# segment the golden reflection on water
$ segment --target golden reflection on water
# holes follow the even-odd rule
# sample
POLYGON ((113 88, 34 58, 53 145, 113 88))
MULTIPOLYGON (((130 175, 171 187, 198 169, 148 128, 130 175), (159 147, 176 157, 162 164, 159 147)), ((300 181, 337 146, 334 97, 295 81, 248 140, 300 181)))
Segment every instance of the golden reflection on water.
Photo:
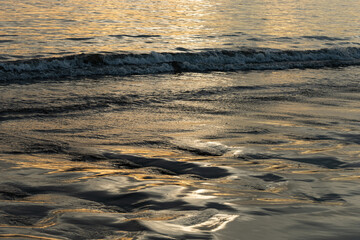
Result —
MULTIPOLYGON (((16 159, 0 156, 1 161, 16 162, 17 166, 12 169, 37 168, 50 171, 44 175, 52 175, 69 172, 80 174, 64 181, 70 184, 80 181, 89 181, 118 175, 131 178, 137 183, 126 187, 127 192, 147 191, 159 187, 178 187, 185 190, 178 193, 169 193, 168 197, 188 199, 191 201, 202 201, 208 199, 224 198, 230 206, 259 205, 308 205, 329 205, 339 206, 345 204, 341 201, 321 202, 290 194, 287 183, 267 183, 259 189, 254 188, 242 187, 242 181, 241 177, 237 179, 227 178, 201 180, 179 175, 173 176, 154 173, 149 168, 133 169, 115 169, 108 161, 90 162, 81 162, 71 161, 65 157, 45 156, 41 154, 35 155, 16 155, 16 159)), ((210 157, 202 157, 176 150, 156 149, 141 147, 129 147, 107 146, 105 151, 117 151, 123 154, 129 154, 151 158, 176 159, 197 162, 207 161, 213 166, 239 167, 248 170, 261 173, 304 174, 308 175, 334 172, 328 180, 335 181, 360 180, 358 171, 347 172, 348 176, 340 175, 336 169, 332 170, 306 166, 277 159, 256 160, 256 164, 250 161, 228 159, 222 156, 210 157)), ((79 218, 93 215, 107 217, 115 219, 119 222, 138 221, 157 221, 166 223, 184 217, 187 213, 183 211, 153 211, 145 210, 130 212, 115 212, 111 209, 103 209, 100 205, 87 208, 77 208, 66 206, 65 208, 52 210, 46 217, 29 226, 1 224, 0 228, 33 229, 41 229, 50 228, 59 225, 59 220, 62 216, 71 218, 73 213, 79 218)), ((9 204, 26 203, 55 206, 64 198, 51 194, 39 194, 19 200, 0 200, 9 204)), ((11 234, 1 234, 0 238, 20 238, 52 240, 53 238, 40 237, 31 235, 11 234)), ((132 239, 131 233, 126 232, 119 232, 119 237, 132 239)), ((100 183, 103 189, 110 189, 114 186, 106 186, 106 181, 100 183)))
POLYGON ((47 240, 60 240, 60 238, 53 238, 37 236, 32 235, 20 234, 0 234, 0 238, 4 238, 7 239, 11 238, 20 239, 30 239, 47 240))
POLYGON ((161 1, 146 0, 136 4, 132 1, 107 1, 100 4, 95 1, 84 1, 80 0, 66 1, 61 3, 49 1, 43 2, 33 0, 26 3, 18 1, 0 12, 0 20, 5 21, 5 26, 0 29, 0 35, 7 35, 11 33, 19 35, 28 41, 14 43, 8 51, 21 55, 28 54, 24 51, 46 52, 66 51, 79 52, 134 51, 138 50, 149 51, 155 50, 161 46, 168 45, 167 48, 173 49, 186 44, 190 49, 194 44, 198 47, 204 47, 208 44, 203 43, 198 39, 191 39, 196 35, 204 35, 211 34, 212 28, 205 29, 202 23, 208 21, 207 17, 213 13, 210 1, 181 1, 175 0, 161 1), (131 38, 131 36, 139 36, 141 35, 148 36, 148 43, 140 37, 131 38), (159 34, 163 38, 157 46, 150 43, 155 40, 159 41, 159 34), (25 45, 31 45, 31 49, 25 49, 25 45), (68 49, 62 49, 65 43, 68 49))
MULTIPOLYGON (((180 175, 170 175, 160 174, 150 168, 126 169, 118 169, 113 166, 110 161, 85 162, 81 161, 71 161, 68 156, 60 156, 37 154, 19 154, 10 156, 6 155, 0 156, 0 161, 17 162, 13 169, 34 168, 49 170, 46 174, 50 175, 69 172, 78 174, 61 180, 68 183, 114 176, 122 176, 137 180, 139 184, 128 187, 127 191, 140 191, 153 188, 172 185, 192 189, 205 189, 210 191, 203 195, 207 196, 222 197, 233 199, 229 201, 235 204, 260 204, 264 202, 271 204, 321 204, 308 199, 300 199, 289 195, 287 186, 279 184, 269 185, 259 189, 242 188, 234 189, 234 185, 242 184, 231 178, 224 178, 212 180, 206 178, 206 185, 202 179, 196 179, 180 175), (271 197, 262 195, 271 193, 271 197), (242 197, 245 200, 235 200, 242 197)), ((285 174, 316 175, 320 174, 329 175, 328 180, 333 181, 343 181, 360 180, 359 171, 355 170, 348 170, 346 175, 342 175, 342 170, 334 169, 327 169, 317 166, 274 158, 262 160, 262 159, 251 160, 233 159, 229 156, 200 156, 174 149, 167 149, 127 146, 101 146, 101 150, 150 158, 161 158, 176 161, 196 162, 205 163, 210 166, 224 166, 253 171, 258 173, 276 173, 285 174)), ((319 142, 299 140, 293 139, 282 144, 278 144, 271 149, 273 151, 296 151, 303 155, 326 152, 345 150, 343 145, 339 144, 331 146, 319 148, 319 142)), ((29 202, 39 204, 51 204, 52 200, 49 196, 39 195, 29 197, 19 200, 4 201, 9 202, 29 202)), ((45 228, 52 225, 50 221, 47 226, 45 223, 37 223, 34 227, 41 228, 45 228)), ((353 154, 359 154, 359 151, 353 151, 353 154)), ((334 202, 330 204, 342 204, 334 202)), ((76 210, 85 212, 88 210, 76 210)), ((64 210, 67 211, 76 211, 74 210, 64 210)))
POLYGON ((178 47, 189 49, 230 48, 246 46, 271 47, 281 49, 304 46, 308 48, 318 47, 316 42, 299 39, 303 36, 325 35, 336 36, 348 35, 346 25, 325 26, 332 23, 331 18, 336 18, 337 22, 349 23, 348 16, 353 16, 352 20, 356 22, 358 7, 349 8, 345 5, 338 5, 343 10, 347 10, 342 14, 336 13, 334 5, 330 9, 330 15, 323 11, 329 7, 325 1, 317 1, 316 5, 308 0, 286 2, 282 1, 266 0, 244 1, 236 2, 229 0, 214 1, 208 0, 196 1, 164 0, 152 0, 134 1, 126 0, 96 1, 73 0, 61 1, 48 1, 30 0, 25 2, 18 0, 13 0, 10 4, 6 2, 0 4, 0 21, 3 25, 0 29, 0 36, 10 36, 11 44, 0 45, 0 50, 4 50, 6 54, 24 56, 96 52, 139 51, 145 52, 154 51, 176 51, 178 47), (297 41, 289 42, 287 38, 300 37, 297 41))

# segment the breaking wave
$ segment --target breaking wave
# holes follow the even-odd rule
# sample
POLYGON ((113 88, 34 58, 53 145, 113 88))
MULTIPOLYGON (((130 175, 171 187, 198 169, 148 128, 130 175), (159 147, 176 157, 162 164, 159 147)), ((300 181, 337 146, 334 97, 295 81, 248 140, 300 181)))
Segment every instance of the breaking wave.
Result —
POLYGON ((291 50, 261 49, 245 49, 233 51, 229 50, 213 50, 198 52, 178 52, 174 53, 160 52, 153 52, 146 54, 124 53, 88 54, 81 54, 62 57, 45 58, 25 60, 0 62, 0 80, 4 81, 13 80, 39 79, 60 78, 68 77, 113 75, 118 76, 169 73, 192 72, 258 70, 276 70, 298 68, 309 68, 340 67, 345 66, 360 65, 360 48, 350 47, 346 48, 340 48, 313 50, 291 50))

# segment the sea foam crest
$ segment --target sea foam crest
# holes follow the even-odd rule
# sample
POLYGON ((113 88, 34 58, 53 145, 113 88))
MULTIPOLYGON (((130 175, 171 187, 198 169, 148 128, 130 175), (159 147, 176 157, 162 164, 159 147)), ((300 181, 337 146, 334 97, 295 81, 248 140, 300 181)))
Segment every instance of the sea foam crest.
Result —
POLYGON ((348 48, 340 48, 313 50, 286 50, 264 49, 222 50, 215 50, 199 52, 163 53, 153 52, 146 54, 125 53, 91 54, 82 54, 60 57, 25 60, 16 61, 0 62, 0 80, 33 79, 42 79, 101 75, 114 75, 123 76, 127 75, 150 74, 192 72, 223 71, 250 70, 262 70, 300 68, 311 68, 332 67, 360 65, 360 48, 350 47, 348 48))

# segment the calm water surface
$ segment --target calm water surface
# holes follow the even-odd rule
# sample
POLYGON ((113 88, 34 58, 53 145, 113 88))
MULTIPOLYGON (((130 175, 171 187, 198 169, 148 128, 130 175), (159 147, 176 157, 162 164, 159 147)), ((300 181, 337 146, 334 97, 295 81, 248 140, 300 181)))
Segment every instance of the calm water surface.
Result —
POLYGON ((243 1, 213 0, 123 1, 4 1, 0 2, 0 239, 208 239, 231 240, 235 239, 312 240, 359 239, 360 194, 358 186, 360 177, 360 45, 360 6, 357 0, 243 1))
POLYGON ((102 1, 40 1, 30 0, 24 1, 16 0, 8 1, 2 0, 0 4, 0 57, 4 59, 14 59, 31 58, 86 53, 129 51, 150 52, 148 51, 169 52, 182 50, 195 51, 218 48, 235 49, 241 47, 259 47, 289 49, 315 49, 333 47, 359 47, 360 41, 360 7, 357 0, 340 1, 336 0, 327 0, 313 1, 309 0, 293 1, 272 0, 236 1, 193 0, 189 1, 168 0, 164 1, 151 0, 137 1, 116 0, 102 1))

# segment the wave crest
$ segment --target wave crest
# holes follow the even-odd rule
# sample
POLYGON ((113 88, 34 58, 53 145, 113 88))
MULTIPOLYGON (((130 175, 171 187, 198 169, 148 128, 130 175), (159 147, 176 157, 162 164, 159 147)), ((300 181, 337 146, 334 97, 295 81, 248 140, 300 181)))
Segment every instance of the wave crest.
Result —
POLYGON ((360 48, 350 47, 346 48, 340 48, 313 50, 288 50, 264 49, 222 50, 213 50, 198 52, 188 52, 166 53, 153 52, 146 54, 125 53, 89 54, 82 54, 60 57, 3 62, 0 62, 0 80, 12 80, 61 78, 68 77, 107 75, 125 76, 130 75, 193 72, 224 71, 253 70, 276 70, 296 68, 311 68, 334 67, 360 65, 360 48))

